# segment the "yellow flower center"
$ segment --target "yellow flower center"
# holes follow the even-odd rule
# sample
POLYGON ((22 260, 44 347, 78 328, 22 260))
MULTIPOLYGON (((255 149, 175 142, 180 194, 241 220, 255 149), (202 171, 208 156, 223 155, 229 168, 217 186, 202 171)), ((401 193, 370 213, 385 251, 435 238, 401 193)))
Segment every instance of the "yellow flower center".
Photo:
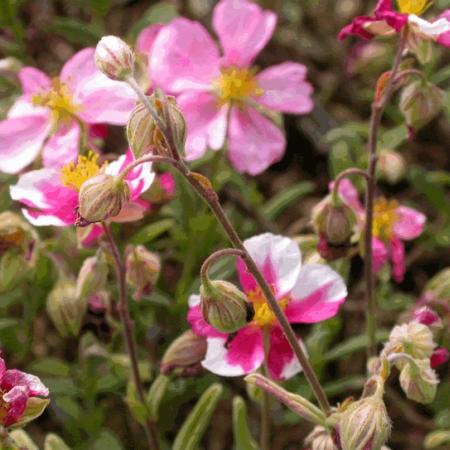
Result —
POLYGON ((431 2, 428 0, 397 0, 400 12, 405 14, 409 14, 420 15, 430 6, 431 2))
POLYGON ((373 235, 383 240, 388 240, 392 237, 393 227, 398 217, 396 210, 399 205, 395 200, 388 201, 388 200, 384 198, 380 198, 375 200, 374 208, 373 227, 373 235))
POLYGON ((41 94, 35 94, 32 98, 32 103, 36 106, 48 107, 52 113, 52 118, 56 123, 63 122, 68 122, 73 119, 73 118, 80 109, 79 105, 74 104, 71 93, 68 87, 57 78, 53 78, 51 82, 51 89, 48 91, 41 94))
POLYGON ((217 92, 219 103, 221 106, 230 102, 234 102, 241 106, 246 99, 253 96, 261 96, 264 92, 258 85, 252 69, 234 67, 230 67, 223 70, 221 75, 214 84, 217 92))
POLYGON ((107 163, 105 163, 101 168, 98 163, 99 155, 92 152, 89 152, 87 156, 79 155, 77 163, 71 162, 64 166, 61 170, 61 181, 63 185, 76 191, 80 190, 82 184, 89 179, 95 176, 106 167, 107 163))
MULTIPOLYGON (((258 288, 253 291, 247 292, 247 296, 254 306, 255 314, 252 322, 258 326, 262 328, 276 324, 276 318, 269 305, 265 297, 259 288, 258 288)), ((278 301, 279 306, 284 310, 287 306, 289 302, 289 298, 283 298, 278 301)))

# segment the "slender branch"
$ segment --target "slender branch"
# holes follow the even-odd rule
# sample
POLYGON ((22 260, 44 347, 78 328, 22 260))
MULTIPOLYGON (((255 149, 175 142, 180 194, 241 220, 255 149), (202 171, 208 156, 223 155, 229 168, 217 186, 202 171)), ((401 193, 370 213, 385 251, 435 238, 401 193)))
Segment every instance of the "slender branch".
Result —
POLYGON ((229 256, 245 257, 245 253, 241 250, 233 248, 228 248, 230 249, 225 249, 219 250, 210 255, 203 263, 200 272, 200 277, 203 283, 207 284, 208 276, 208 270, 215 262, 224 257, 229 256))
POLYGON ((366 213, 365 240, 365 270, 367 311, 366 318, 367 324, 368 346, 367 352, 369 357, 374 356, 377 350, 376 341, 376 300, 374 294, 375 280, 373 270, 373 247, 372 249, 374 201, 376 182, 375 178, 377 163, 377 147, 378 133, 382 118, 385 108, 393 93, 395 84, 395 79, 399 69, 406 42, 407 34, 406 27, 401 34, 400 41, 393 65, 388 83, 380 100, 373 103, 370 124, 370 130, 368 146, 369 157, 368 170, 367 172, 369 176, 366 194, 365 209, 366 213))
MULTIPOLYGON (((103 222, 102 225, 112 251, 115 263, 115 267, 119 290, 119 301, 117 305, 118 312, 122 323, 124 336, 131 365, 132 376, 140 402, 145 406, 145 397, 143 385, 139 372, 137 353, 133 330, 133 323, 130 317, 129 312, 126 293, 126 268, 123 262, 118 248, 108 225, 103 222)), ((148 444, 150 450, 159 450, 159 444, 154 423, 146 419, 144 427, 148 444)))

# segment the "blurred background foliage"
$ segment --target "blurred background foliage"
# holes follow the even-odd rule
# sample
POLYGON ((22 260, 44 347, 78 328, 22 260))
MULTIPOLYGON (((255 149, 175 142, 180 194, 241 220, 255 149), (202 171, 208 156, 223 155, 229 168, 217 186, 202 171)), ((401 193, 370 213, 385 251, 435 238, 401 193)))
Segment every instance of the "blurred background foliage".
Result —
MULTIPOLYGON (((329 180, 348 166, 365 166, 370 104, 376 79, 390 64, 391 45, 382 41, 368 45, 354 42, 339 43, 335 36, 342 26, 373 3, 360 0, 261 0, 261 5, 278 11, 279 22, 276 34, 258 60, 260 68, 289 59, 305 63, 315 90, 316 108, 306 117, 285 117, 288 146, 284 159, 258 178, 243 177, 230 168, 222 154, 208 156, 192 166, 210 176, 242 238, 265 230, 295 236, 311 233, 310 210, 326 193, 329 180)), ((16 366, 39 375, 51 390, 51 405, 43 416, 26 429, 39 445, 47 432, 58 432, 72 449, 114 450, 144 448, 139 426, 130 418, 122 396, 127 390, 128 370, 120 334, 106 317, 87 317, 80 339, 61 339, 45 313, 45 301, 58 276, 52 255, 57 255, 70 273, 77 274, 83 260, 96 250, 78 248, 74 229, 40 228, 42 243, 36 270, 13 291, 0 295, 0 343, 9 366, 16 366)), ((398 316, 414 302, 431 276, 450 264, 450 149, 450 55, 444 49, 433 47, 431 60, 424 66, 425 73, 447 93, 444 111, 411 141, 395 102, 389 106, 381 135, 381 149, 400 152, 408 169, 395 183, 380 179, 379 191, 418 208, 430 218, 425 233, 408 248, 406 280, 400 285, 393 285, 384 273, 377 293, 380 310, 379 341, 384 340, 398 316)), ((187 297, 199 289, 199 264, 214 250, 228 245, 214 218, 182 181, 177 179, 177 196, 154 211, 141 222, 113 228, 123 247, 127 243, 141 244, 160 253, 163 261, 162 275, 155 292, 138 303, 130 301, 131 313, 135 320, 143 377, 148 387, 158 374, 157 362, 170 342, 186 329, 187 297)), ((82 0, 0 0, 0 55, 54 74, 75 50, 94 45, 103 34, 118 34, 132 44, 143 27, 184 15, 201 21, 209 28, 213 0, 168 1, 82 0)), ((359 394, 365 378, 364 310, 361 259, 336 264, 350 284, 350 296, 340 316, 321 324, 296 328, 305 339, 312 359, 333 402, 359 394)), ((201 445, 208 450, 232 450, 232 397, 239 394, 246 399, 251 429, 258 429, 258 398, 238 379, 221 380, 209 373, 198 379, 172 379, 159 406, 159 426, 167 449, 198 398, 215 380, 225 387, 201 445)), ((394 423, 392 449, 419 450, 426 434, 436 428, 450 428, 450 384, 448 364, 440 369, 441 385, 435 402, 425 407, 406 402, 394 385, 388 391, 389 411, 394 423)), ((310 427, 289 411, 273 403, 274 450, 299 449, 310 427)), ((0 115, 4 115, 20 91, 17 79, 0 66, 0 115)), ((122 153, 126 147, 123 129, 112 127, 103 149, 106 153, 122 153)), ((8 187, 16 178, 0 174, 0 211, 19 208, 9 200, 8 187)), ((223 261, 215 266, 212 276, 231 279, 235 278, 234 263, 223 261)), ((301 376, 286 383, 289 390, 312 396, 301 376)), ((434 1, 436 11, 450 7, 449 0, 434 1)), ((111 277, 110 290, 114 299, 116 286, 111 277)))

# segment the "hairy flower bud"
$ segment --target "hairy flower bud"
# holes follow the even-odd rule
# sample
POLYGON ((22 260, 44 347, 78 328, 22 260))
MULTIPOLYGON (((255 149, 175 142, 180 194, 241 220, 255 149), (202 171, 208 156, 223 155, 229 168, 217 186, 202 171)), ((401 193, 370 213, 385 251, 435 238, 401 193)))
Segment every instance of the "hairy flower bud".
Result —
MULTIPOLYGON (((174 156, 160 129, 157 126, 153 117, 144 104, 139 103, 131 113, 127 126, 127 137, 130 147, 136 159, 149 151, 152 150, 158 154, 168 156, 174 156)), ((175 98, 170 96, 158 97, 153 93, 148 99, 161 121, 166 127, 170 124, 170 131, 175 144, 179 149, 183 146, 186 139, 186 123, 183 115, 177 106, 175 98), (167 111, 167 119, 164 115, 164 106, 167 111)))
POLYGON ((76 285, 76 295, 80 298, 85 298, 103 289, 106 284, 108 273, 108 266, 102 252, 97 252, 98 255, 87 258, 83 263, 78 274, 76 285))
POLYGON ((402 90, 400 101, 400 108, 405 118, 407 126, 414 130, 418 130, 429 123, 438 113, 442 109, 444 95, 443 91, 433 84, 419 80, 413 82, 402 90))
POLYGON ((128 285, 135 290, 133 297, 136 300, 140 300, 143 295, 149 295, 157 281, 158 281, 161 270, 161 263, 159 255, 146 249, 143 245, 133 246, 129 245, 126 250, 126 280, 128 285))
POLYGON ((425 404, 433 401, 436 394, 438 382, 439 382, 435 371, 431 368, 429 359, 424 359, 420 360, 416 360, 406 363, 401 371, 399 379, 402 388, 408 398, 417 402, 425 404))
POLYGON ((79 332, 87 307, 87 300, 82 298, 77 298, 75 283, 69 280, 62 279, 57 282, 55 286, 49 294, 47 298, 47 312, 53 323, 61 336, 66 337, 70 335, 77 336, 79 332))
POLYGON ((304 444, 312 450, 338 450, 334 443, 333 438, 330 433, 325 427, 321 426, 316 426, 310 434, 306 438, 304 444))
POLYGON ((160 371, 164 374, 169 374, 178 369, 181 376, 186 376, 195 375, 201 372, 202 370, 200 363, 205 358, 207 347, 207 343, 205 338, 197 335, 191 330, 188 330, 171 343, 165 352, 160 365, 160 371))
POLYGON ((380 152, 377 169, 380 177, 387 182, 392 185, 399 183, 405 176, 406 172, 406 164, 405 160, 402 155, 398 152, 390 150, 380 152))
POLYGON ((200 289, 201 303, 201 308, 204 320, 219 331, 226 333, 232 333, 237 331, 248 323, 254 317, 254 309, 252 304, 247 301, 247 297, 233 284, 229 282, 220 280, 207 280, 207 282, 203 282, 200 289))
POLYGON ((95 61, 99 70, 111 79, 123 81, 129 76, 133 75, 134 70, 135 58, 132 50, 123 40, 115 36, 105 36, 98 42, 95 53, 95 61))
POLYGON ((111 175, 102 173, 89 179, 81 186, 79 194, 79 213, 82 219, 90 223, 101 222, 106 220, 119 214, 122 208, 123 204, 129 201, 130 193, 128 184, 124 181, 111 175))
POLYGON ((340 442, 343 450, 377 450, 381 448, 387 440, 390 434, 391 428, 391 423, 381 396, 376 394, 369 397, 364 398, 351 404, 342 414, 339 426, 340 438, 340 442))

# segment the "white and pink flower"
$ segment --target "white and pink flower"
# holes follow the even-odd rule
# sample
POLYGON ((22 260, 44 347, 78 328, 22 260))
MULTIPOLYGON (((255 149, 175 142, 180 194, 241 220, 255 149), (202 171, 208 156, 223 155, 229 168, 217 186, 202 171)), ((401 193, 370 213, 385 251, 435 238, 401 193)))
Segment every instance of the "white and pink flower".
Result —
MULTIPOLYGON (((194 160, 203 156, 208 148, 218 151, 227 143, 229 157, 236 170, 254 175, 260 173, 283 156, 285 148, 285 138, 281 129, 270 120, 264 110, 297 114, 309 113, 313 107, 311 96, 313 88, 306 80, 306 67, 298 63, 288 62, 271 67, 257 74, 252 65, 257 55, 268 42, 274 31, 277 18, 273 12, 263 10, 257 5, 246 0, 221 0, 213 11, 213 27, 219 38, 223 54, 204 27, 199 23, 183 18, 175 19, 163 27, 148 32, 151 49, 149 70, 152 80, 163 89, 178 96, 178 103, 186 118, 188 130, 186 156, 188 160, 194 160)), ((140 49, 147 47, 145 35, 139 44, 140 49)))
MULTIPOLYGON (((36 226, 71 226, 75 224, 78 218, 77 211, 79 203, 78 192, 82 184, 88 179, 96 175, 101 171, 111 175, 117 175, 134 160, 131 150, 117 160, 100 167, 98 163, 98 155, 92 153, 86 156, 79 156, 77 164, 71 162, 61 169, 53 168, 46 168, 28 172, 20 176, 17 184, 10 187, 11 198, 27 206, 21 210, 29 222, 36 226)), ((110 220, 116 222, 127 222, 141 219, 149 207, 149 204, 138 197, 151 186, 154 178, 151 163, 144 163, 130 172, 125 178, 130 188, 130 202, 124 206, 119 214, 110 220)), ((101 234, 101 227, 93 224, 90 235, 97 237, 101 234)), ((85 239, 90 242, 89 237, 85 239)))
MULTIPOLYGON (((241 286, 254 307, 255 315, 251 322, 234 334, 227 335, 218 331, 204 321, 200 307, 200 295, 191 295, 188 319, 194 332, 207 338, 208 347, 206 356, 202 363, 204 367, 214 373, 224 376, 238 376, 255 371, 262 365, 264 358, 263 340, 265 333, 269 339, 268 365, 271 377, 278 380, 287 379, 299 372, 301 368, 257 283, 248 271, 244 262, 239 259, 237 267, 241 286)), ((338 311, 341 304, 345 301, 347 294, 346 286, 340 275, 326 265, 316 264, 302 264, 301 253, 295 241, 285 237, 267 233, 247 239, 244 244, 269 283, 280 306, 291 323, 316 323, 333 317, 338 311)))
POLYGON ((344 27, 339 34, 339 39, 343 39, 350 35, 355 35, 367 39, 371 39, 379 35, 386 36, 393 35, 400 32, 407 25, 411 32, 416 36, 422 39, 434 41, 446 47, 450 47, 450 9, 441 14, 439 17, 431 22, 421 18, 419 15, 424 12, 430 3, 428 0, 420 0, 416 1, 404 0, 397 0, 399 11, 394 9, 392 0, 379 0, 372 16, 359 16, 354 19, 351 24, 344 27))
MULTIPOLYGON (((400 282, 403 280, 405 272, 405 252, 404 241, 412 240, 420 236, 423 231, 426 220, 426 216, 420 212, 412 208, 401 205, 396 200, 388 200, 383 197, 375 198, 373 224, 373 238, 372 242, 373 250, 373 267, 375 272, 379 272, 390 259, 392 266, 392 276, 395 281, 400 282)), ((358 213, 360 219, 361 229, 364 225, 365 219, 365 211, 359 199, 358 191, 349 179, 345 179, 340 182, 339 189, 339 193, 342 199, 358 213)))
POLYGON ((78 52, 65 63, 58 78, 51 79, 38 69, 31 67, 23 67, 18 74, 22 87, 23 93, 9 111, 6 119, 0 122, 0 171, 8 173, 18 173, 35 160, 42 151, 43 167, 60 167, 70 161, 76 161, 82 135, 81 124, 85 124, 87 129, 91 125, 104 123, 123 126, 136 103, 135 93, 124 83, 110 80, 95 67, 94 48, 87 48, 78 52))

